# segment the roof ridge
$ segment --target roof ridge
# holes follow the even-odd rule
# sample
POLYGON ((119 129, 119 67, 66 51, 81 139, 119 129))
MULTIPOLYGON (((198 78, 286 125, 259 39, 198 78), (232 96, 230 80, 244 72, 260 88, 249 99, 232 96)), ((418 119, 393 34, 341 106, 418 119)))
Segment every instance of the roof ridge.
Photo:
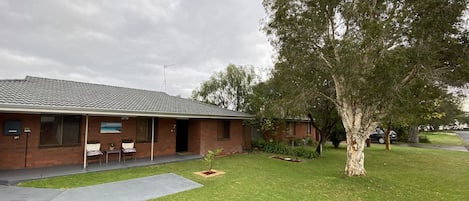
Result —
POLYGON ((19 81, 26 81, 26 79, 0 79, 0 82, 4 82, 19 81))
POLYGON ((39 80, 56 81, 65 82, 82 84, 89 85, 100 86, 116 88, 132 90, 136 90, 150 92, 154 92, 159 93, 170 96, 169 94, 160 91, 145 89, 133 88, 120 86, 116 86, 108 84, 97 83, 93 83, 81 81, 70 80, 60 79, 46 78, 42 77, 30 76, 27 75, 24 80, 27 81, 39 80))

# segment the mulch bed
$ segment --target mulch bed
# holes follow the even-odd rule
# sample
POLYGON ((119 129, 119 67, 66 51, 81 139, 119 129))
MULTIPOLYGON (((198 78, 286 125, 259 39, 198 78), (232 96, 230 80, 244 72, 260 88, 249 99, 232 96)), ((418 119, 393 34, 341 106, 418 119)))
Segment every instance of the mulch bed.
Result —
POLYGON ((194 174, 207 178, 208 177, 212 177, 225 174, 225 172, 213 169, 210 172, 206 170, 204 171, 194 172, 194 174))
POLYGON ((294 159, 289 157, 273 156, 270 157, 272 158, 282 160, 292 162, 302 162, 302 160, 300 160, 297 158, 294 159))

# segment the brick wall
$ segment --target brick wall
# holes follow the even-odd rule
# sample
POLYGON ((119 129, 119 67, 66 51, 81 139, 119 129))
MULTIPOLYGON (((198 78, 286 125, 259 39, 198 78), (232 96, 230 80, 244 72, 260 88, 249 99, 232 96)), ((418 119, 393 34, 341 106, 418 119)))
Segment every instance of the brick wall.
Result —
MULTIPOLYGON (((109 150, 109 143, 114 143, 117 149, 121 149, 121 143, 123 139, 130 139, 136 141, 136 117, 131 117, 122 121, 120 117, 89 117, 89 127, 88 140, 96 140, 100 142, 103 150, 109 150), (122 122, 122 132, 118 134, 104 134, 100 133, 101 122, 122 122)), ((171 129, 176 120, 174 119, 163 118, 159 118, 156 132, 157 134, 157 141, 154 145, 154 155, 169 155, 175 153, 175 133, 171 133, 171 129)), ((151 155, 151 142, 136 142, 135 145, 137 152, 135 155, 137 158, 150 157, 151 155)))
POLYGON ((17 169, 25 167, 25 156, 29 158, 25 152, 26 150, 26 135, 21 132, 18 139, 14 139, 14 136, 3 135, 4 125, 4 120, 15 120, 22 121, 22 126, 23 128, 27 127, 31 128, 32 133, 29 136, 28 143, 31 146, 35 144, 34 140, 34 136, 39 135, 39 127, 35 121, 39 120, 39 115, 30 115, 14 114, 10 114, 0 113, 0 133, 1 131, 0 140, 0 169, 17 169))
MULTIPOLYGON (((155 154, 158 155, 170 155, 175 153, 176 147, 176 134, 175 132, 171 132, 174 124, 176 123, 176 119, 162 118, 160 118, 158 122, 158 141, 155 145, 155 154)), ((148 149, 150 145, 148 142, 148 149)))
POLYGON ((201 139, 201 126, 203 121, 199 120, 191 120, 189 121, 188 145, 188 151, 192 153, 201 154, 200 150, 203 145, 204 142, 201 139))
POLYGON ((199 120, 200 127, 199 131, 200 139, 200 147, 199 154, 204 155, 209 151, 207 150, 212 150, 220 148, 224 149, 222 154, 229 154, 242 152, 243 134, 243 128, 241 120, 231 120, 230 127, 230 139, 218 139, 217 131, 218 121, 220 120, 208 119, 203 120, 199 120))
MULTIPOLYGON (((40 125, 40 114, 26 114, 0 113, 0 128, 1 132, 0 139, 0 169, 15 169, 52 166, 58 165, 77 164, 83 163, 84 149, 85 117, 82 118, 80 145, 51 147, 42 147, 39 145, 40 125), (22 128, 31 128, 31 132, 28 137, 28 150, 26 155, 26 134, 20 134, 18 140, 13 136, 3 135, 4 120, 15 120, 22 121, 22 128)), ((95 117, 91 116, 89 119, 88 141, 95 140, 100 142, 102 150, 109 150, 109 143, 114 143, 117 149, 121 148, 122 139, 130 139, 135 140, 136 134, 136 118, 130 118, 127 120, 123 120, 119 117, 95 117), (118 134, 104 134, 100 133, 101 122, 122 122, 122 132, 118 134)), ((174 119, 160 118, 157 126, 158 140, 154 146, 154 156, 175 154, 175 134, 170 132, 172 127, 176 120, 174 119)), ((145 143, 135 143, 137 151, 136 157, 150 157, 151 153, 151 142, 145 143)))
POLYGON ((299 139, 310 138, 314 141, 319 141, 319 138, 315 128, 311 126, 311 133, 309 134, 308 135, 307 130, 308 122, 292 122, 289 124, 294 124, 294 126, 293 135, 289 135, 285 132, 286 130, 286 126, 282 124, 277 126, 275 131, 276 135, 274 140, 281 141, 285 143, 290 144, 292 139, 299 139))
POLYGON ((40 115, 36 114, 20 114, 0 113, 0 129, 2 133, 0 136, 0 169, 18 169, 25 168, 50 166, 68 164, 75 164, 83 159, 83 145, 64 147, 49 147, 47 148, 39 146, 40 122, 40 115), (22 129, 27 128, 31 128, 31 132, 28 137, 25 133, 19 135, 19 139, 15 140, 13 136, 7 136, 3 135, 4 120, 18 120, 22 121, 22 129), (28 139, 28 148, 26 154, 26 136, 28 139))

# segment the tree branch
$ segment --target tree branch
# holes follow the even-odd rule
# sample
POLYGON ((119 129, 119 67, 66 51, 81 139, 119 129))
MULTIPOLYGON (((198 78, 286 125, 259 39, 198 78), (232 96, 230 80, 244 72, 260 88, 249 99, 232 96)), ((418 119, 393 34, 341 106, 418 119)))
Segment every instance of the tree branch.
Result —
POLYGON ((397 87, 403 86, 407 84, 414 76, 417 72, 417 68, 413 68, 407 75, 404 79, 401 80, 400 84, 401 85, 397 87))
POLYGON ((339 105, 336 99, 333 98, 320 91, 316 92, 325 98, 331 101, 334 105, 339 106, 339 105))

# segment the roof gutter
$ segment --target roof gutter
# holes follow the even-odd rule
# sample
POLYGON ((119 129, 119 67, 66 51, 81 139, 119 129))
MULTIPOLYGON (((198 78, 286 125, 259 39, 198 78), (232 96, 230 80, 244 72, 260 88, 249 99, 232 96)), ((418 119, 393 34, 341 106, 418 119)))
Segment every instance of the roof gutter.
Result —
POLYGON ((120 111, 108 111, 104 110, 100 111, 98 110, 94 111, 90 110, 85 110, 66 108, 68 109, 62 108, 58 109, 34 107, 29 108, 19 107, 0 107, 0 112, 30 113, 42 113, 65 114, 77 114, 84 115, 107 116, 123 116, 132 117, 136 116, 147 117, 152 117, 175 118, 200 119, 253 119, 254 117, 253 115, 245 116, 225 116, 209 115, 187 114, 174 114, 168 113, 146 112, 120 111))

